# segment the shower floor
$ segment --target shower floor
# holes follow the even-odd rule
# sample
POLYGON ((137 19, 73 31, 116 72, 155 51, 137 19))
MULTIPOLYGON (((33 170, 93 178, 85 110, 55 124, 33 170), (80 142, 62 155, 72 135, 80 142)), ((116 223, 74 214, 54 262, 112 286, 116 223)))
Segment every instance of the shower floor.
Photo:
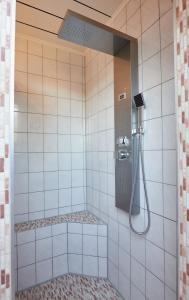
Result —
POLYGON ((120 300, 122 299, 119 295, 117 291, 114 289, 109 281, 105 279, 101 279, 85 276, 74 275, 68 274, 39 285, 16 293, 16 300, 61 300, 120 300))

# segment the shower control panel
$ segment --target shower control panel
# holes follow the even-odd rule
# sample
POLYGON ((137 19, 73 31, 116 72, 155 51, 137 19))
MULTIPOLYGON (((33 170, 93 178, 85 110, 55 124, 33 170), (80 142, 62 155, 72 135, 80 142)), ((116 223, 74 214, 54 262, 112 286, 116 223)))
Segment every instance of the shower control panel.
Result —
MULTIPOLYGON (((133 169, 135 164, 136 152, 136 147, 134 137, 131 132, 132 128, 136 122, 135 117, 135 113, 132 101, 132 95, 137 94, 138 89, 137 82, 138 75, 137 72, 137 61, 138 53, 134 51, 134 44, 131 48, 131 43, 122 48, 114 57, 114 105, 115 127, 115 197, 116 207, 129 213, 132 193, 133 179, 133 169), (134 57, 134 53, 137 55, 134 57)), ((140 190, 138 185, 135 192, 133 209, 132 210, 132 214, 139 214, 139 204, 140 198, 139 192, 140 190)))
POLYGON ((116 158, 119 160, 126 160, 130 158, 130 156, 131 152, 129 148, 130 148, 130 141, 128 137, 126 136, 120 136, 117 140, 117 153, 116 158))

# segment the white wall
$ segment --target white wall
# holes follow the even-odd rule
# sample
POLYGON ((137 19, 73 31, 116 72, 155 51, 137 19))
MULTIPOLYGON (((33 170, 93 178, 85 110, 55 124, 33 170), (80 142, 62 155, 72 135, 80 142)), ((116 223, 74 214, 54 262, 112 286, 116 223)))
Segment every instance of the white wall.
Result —
POLYGON ((16 38, 16 61, 15 92, 15 222, 20 222, 52 216, 69 212, 81 210, 85 209, 85 153, 84 155, 85 133, 84 76, 84 58, 80 55, 52 47, 41 42, 36 42, 19 37, 16 38))
MULTIPOLYGON (((87 168, 87 208, 108 223, 109 234, 108 239, 108 247, 109 279, 126 300, 147 299, 154 300, 159 299, 172 300, 176 299, 176 172, 176 135, 175 112, 174 84, 173 35, 172 0, 131 0, 126 3, 112 21, 111 25, 137 38, 139 45, 139 91, 143 92, 146 105, 144 117, 144 126, 145 132, 143 144, 147 187, 150 201, 151 219, 151 227, 149 233, 144 237, 138 237, 129 230, 128 215, 115 207, 114 161, 113 157, 114 145, 114 110, 113 61, 111 57, 94 51, 88 51, 86 62, 86 146, 87 168)), ((134 226, 142 231, 144 225, 146 212, 141 200, 141 215, 134 218, 134 226)))

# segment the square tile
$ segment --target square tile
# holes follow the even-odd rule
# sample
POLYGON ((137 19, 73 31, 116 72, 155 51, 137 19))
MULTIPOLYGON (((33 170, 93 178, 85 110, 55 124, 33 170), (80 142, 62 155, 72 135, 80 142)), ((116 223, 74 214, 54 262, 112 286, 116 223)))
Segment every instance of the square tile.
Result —
POLYGON ((68 263, 67 263, 68 261, 67 254, 63 254, 65 255, 56 256, 58 257, 53 257, 53 277, 62 276, 63 274, 67 274, 68 272, 68 263))
POLYGON ((97 256, 97 236, 93 236, 85 235, 83 237, 83 255, 90 255, 97 256))
POLYGON ((52 278, 52 259, 47 260, 43 261, 37 263, 36 265, 36 269, 37 283, 45 282, 46 281, 52 278))
POLYGON ((50 238, 44 238, 46 239, 37 240, 36 243, 36 261, 41 261, 52 257, 52 239, 50 238))
POLYGON ((38 75, 42 75, 42 58, 38 56, 34 55, 28 55, 28 73, 36 74, 38 75))
POLYGON ((30 265, 34 263, 35 263, 35 243, 33 242, 28 242, 30 243, 19 245, 18 248, 18 268, 30 265))
POLYGON ((35 269, 35 264, 32 265, 22 268, 21 267, 18 271, 18 290, 26 289, 27 288, 31 286, 36 284, 35 269))
POLYGON ((82 235, 78 234, 70 234, 69 232, 68 237, 68 253, 73 254, 82 254, 82 235))
POLYGON ((93 276, 98 276, 98 259, 97 257, 89 256, 85 256, 84 254, 83 259, 83 273, 84 275, 93 276))
POLYGON ((61 234, 63 235, 58 235, 53 237, 53 256, 56 256, 68 253, 67 244, 67 234, 61 234))
POLYGON ((82 274, 82 255, 69 254, 68 257, 68 263, 69 269, 69 273, 78 274, 82 274))

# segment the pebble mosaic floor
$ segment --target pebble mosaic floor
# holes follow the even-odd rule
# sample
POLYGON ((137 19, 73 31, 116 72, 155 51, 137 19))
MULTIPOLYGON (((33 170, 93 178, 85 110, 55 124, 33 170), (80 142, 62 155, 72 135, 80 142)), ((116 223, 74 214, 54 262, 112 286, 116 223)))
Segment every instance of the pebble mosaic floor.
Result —
POLYGON ((37 220, 26 222, 15 224, 15 230, 16 232, 20 232, 28 230, 35 229, 40 227, 44 227, 49 225, 67 222, 75 222, 93 224, 101 224, 103 223, 92 214, 86 211, 81 211, 83 212, 79 212, 61 215, 37 220))
POLYGON ((104 279, 100 279, 86 276, 74 275, 68 274, 31 288, 21 291, 17 292, 15 300, 122 300, 118 293, 112 286, 108 280, 104 279))

